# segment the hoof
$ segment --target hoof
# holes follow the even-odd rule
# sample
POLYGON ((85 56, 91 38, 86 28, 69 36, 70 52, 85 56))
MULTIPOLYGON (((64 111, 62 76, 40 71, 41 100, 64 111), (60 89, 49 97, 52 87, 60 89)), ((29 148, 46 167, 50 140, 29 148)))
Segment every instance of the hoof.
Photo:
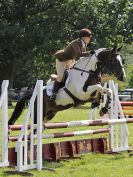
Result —
POLYGON ((104 114, 101 109, 99 112, 100 117, 101 115, 101 118, 104 114))
POLYGON ((96 100, 94 100, 91 105, 91 108, 94 109, 94 108, 99 106, 101 104, 96 100))
POLYGON ((101 110, 99 112, 100 116, 102 116, 108 112, 108 109, 105 107, 101 108, 101 110))

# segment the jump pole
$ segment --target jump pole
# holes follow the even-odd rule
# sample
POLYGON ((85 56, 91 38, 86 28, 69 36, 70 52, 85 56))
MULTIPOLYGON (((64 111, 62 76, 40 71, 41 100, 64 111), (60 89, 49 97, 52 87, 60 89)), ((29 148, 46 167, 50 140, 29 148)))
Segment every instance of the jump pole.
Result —
POLYGON ((105 129, 90 130, 79 131, 71 132, 59 133, 47 134, 43 134, 42 138, 44 139, 55 138, 70 137, 76 136, 89 135, 103 133, 107 133, 111 130, 108 128, 103 128, 105 129))
MULTIPOLYGON (((75 121, 63 122, 47 123, 43 124, 43 128, 46 129, 52 129, 65 128, 74 127, 89 126, 97 126, 112 125, 116 124, 129 123, 133 123, 133 118, 129 118, 125 119, 103 119, 91 120, 87 120, 75 121)), ((23 126, 24 125, 9 125, 10 128, 8 128, 14 131, 20 130, 23 126)), ((34 129, 35 128, 38 126, 34 125, 34 129)), ((30 126, 28 126, 29 128, 30 130, 30 126)))
MULTIPOLYGON (((105 119, 91 120, 75 121, 56 123, 48 123, 44 124, 43 128, 44 127, 46 129, 50 129, 67 128, 71 127, 86 126, 97 126, 112 125, 130 123, 128 124, 133 123, 133 118, 129 118, 125 119, 105 119)), ((73 132, 58 133, 50 134, 46 134, 41 136, 45 139, 49 138, 53 138, 66 137, 80 135, 90 134, 94 134, 101 133, 105 131, 109 132, 108 130, 110 129, 98 129, 96 130, 89 130, 73 132)), ((17 141, 18 139, 18 137, 14 136, 8 138, 10 142, 11 141, 17 141)), ((28 136, 28 139, 30 139, 30 136, 28 136)), ((20 126, 19 126, 17 127, 22 127, 20 126)), ((17 129, 18 131, 18 128, 17 129)), ((37 135, 36 136, 37 138, 37 135)))
POLYGON ((133 110, 133 107, 131 106, 124 106, 123 105, 122 110, 133 110))
MULTIPOLYGON (((88 130, 79 131, 71 132, 54 133, 48 134, 44 134, 42 135, 42 139, 58 138, 67 137, 79 136, 86 135, 96 134, 103 133, 109 133, 110 129, 108 128, 101 128, 103 129, 88 130)), ((9 141, 14 142, 16 142, 18 140, 18 136, 11 136, 10 138, 9 136, 9 141)), ((37 135, 34 135, 34 139, 38 138, 37 137, 37 135)), ((30 136, 29 135, 28 140, 30 140, 30 136)))
POLYGON ((120 102, 122 106, 132 106, 133 108, 133 101, 122 101, 124 102, 120 102))

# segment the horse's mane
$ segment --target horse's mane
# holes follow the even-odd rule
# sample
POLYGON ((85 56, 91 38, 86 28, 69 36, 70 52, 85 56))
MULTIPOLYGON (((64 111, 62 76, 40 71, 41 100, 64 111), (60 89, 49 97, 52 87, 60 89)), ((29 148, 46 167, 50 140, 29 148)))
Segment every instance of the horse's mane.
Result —
POLYGON ((92 57, 94 63, 94 56, 97 61, 97 57, 100 52, 107 50, 110 50, 106 48, 100 48, 94 51, 96 52, 94 54, 87 57, 80 57, 77 61, 77 66, 80 62, 84 63, 85 61, 85 64, 88 59, 89 61, 89 57, 91 59, 92 57))
POLYGON ((97 55, 101 52, 109 49, 105 48, 100 48, 96 50, 95 51, 96 56, 97 55))

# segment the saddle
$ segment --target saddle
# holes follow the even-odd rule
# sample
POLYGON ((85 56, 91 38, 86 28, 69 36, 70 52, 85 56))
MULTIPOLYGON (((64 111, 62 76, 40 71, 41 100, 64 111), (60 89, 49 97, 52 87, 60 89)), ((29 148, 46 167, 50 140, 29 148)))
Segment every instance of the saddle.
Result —
MULTIPOLYGON (((50 78, 47 83, 46 86, 46 91, 48 96, 51 96, 52 94, 53 84, 55 80, 56 82, 57 76, 56 74, 51 74, 50 78)), ((59 87, 62 88, 65 86, 65 83, 69 75, 69 70, 65 70, 64 75, 62 81, 63 82, 61 82, 59 87)))
MULTIPOLYGON (((63 78, 61 84, 61 89, 65 84, 65 83, 69 75, 69 70, 67 68, 64 72, 63 78)), ((53 81, 56 81, 57 77, 57 75, 55 74, 51 74, 50 78, 52 82, 53 81)))

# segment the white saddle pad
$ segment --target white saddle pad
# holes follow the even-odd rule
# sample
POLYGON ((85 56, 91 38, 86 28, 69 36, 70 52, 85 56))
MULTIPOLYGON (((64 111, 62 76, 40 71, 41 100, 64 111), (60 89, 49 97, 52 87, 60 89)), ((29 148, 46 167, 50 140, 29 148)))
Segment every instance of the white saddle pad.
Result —
MULTIPOLYGON (((50 79, 49 79, 45 87, 46 88, 46 92, 48 96, 51 96, 52 94, 53 87, 54 81, 50 79)), ((67 87, 69 80, 69 74, 65 84, 65 87, 67 87)))
POLYGON ((51 81, 51 78, 47 83, 46 88, 46 92, 48 96, 51 96, 52 94, 53 85, 54 81, 51 81))

